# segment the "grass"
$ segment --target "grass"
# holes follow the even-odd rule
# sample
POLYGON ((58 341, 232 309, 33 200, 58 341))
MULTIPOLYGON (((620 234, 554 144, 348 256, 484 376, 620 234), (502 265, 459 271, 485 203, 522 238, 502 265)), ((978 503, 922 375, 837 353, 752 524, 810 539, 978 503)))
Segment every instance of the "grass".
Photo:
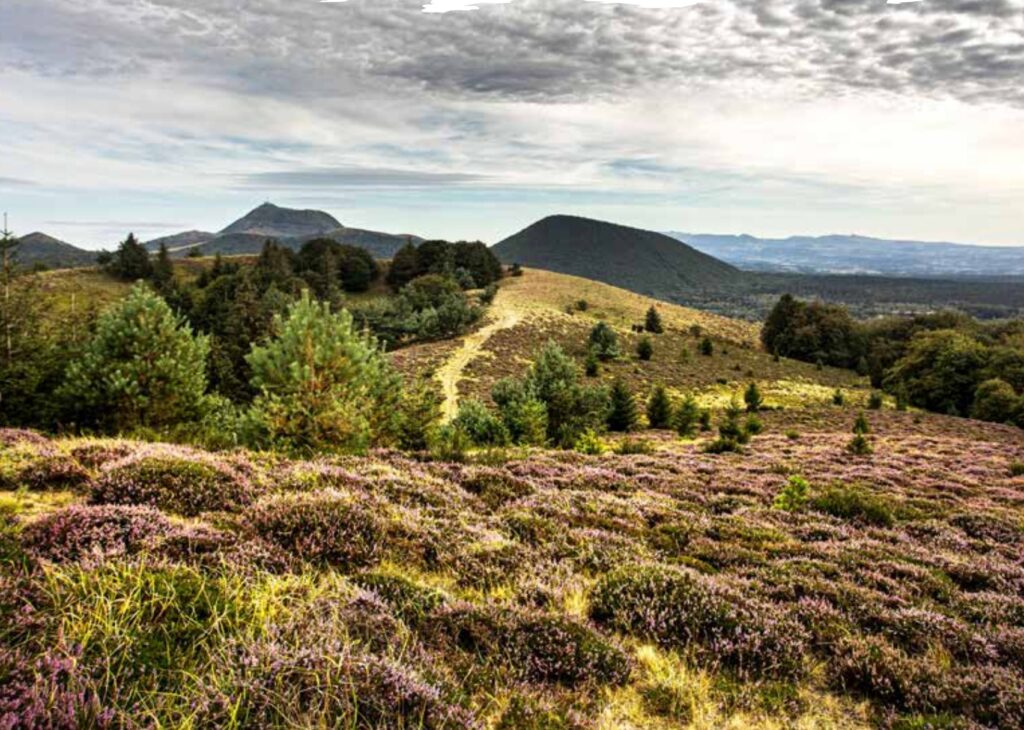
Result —
MULTIPOLYGON (((43 712, 42 726, 69 702, 79 718, 103 715, 168 727, 275 727, 860 728, 891 720, 910 726, 928 714, 995 727, 1019 726, 1019 635, 1024 608, 1024 492, 1010 465, 1024 459, 1024 434, 1006 427, 932 415, 880 411, 872 413, 873 456, 853 459, 844 450, 855 408, 816 403, 762 413, 765 429, 738 455, 709 456, 700 450, 711 434, 683 442, 667 431, 632 435, 643 447, 596 455, 538 450, 463 464, 420 462, 394 453, 297 463, 261 454, 193 454, 204 463, 240 470, 259 488, 256 508, 233 503, 215 512, 175 504, 175 511, 198 515, 154 523, 157 530, 127 553, 54 552, 61 562, 37 561, 25 575, 18 559, 0 566, 0 666, 15 668, 0 683, 35 677, 16 697, 51 699, 16 712, 43 712), (807 500, 779 510, 775 498, 797 474, 806 481, 807 500), (36 662, 65 662, 73 663, 55 674, 35 674, 36 662), (648 594, 646 570, 676 595, 648 594), (360 525, 346 505, 364 505, 360 525)), ((107 472, 155 451, 183 455, 181 448, 112 440, 22 440, 11 434, 0 458, 15 453, 22 469, 55 455, 77 459, 96 486, 107 472)), ((91 499, 92 491, 49 491, 44 481, 34 491, 12 489, 0 494, 0 520, 18 523, 0 535, 8 557, 42 518, 91 499)), ((74 539, 116 545, 96 521, 74 539)))

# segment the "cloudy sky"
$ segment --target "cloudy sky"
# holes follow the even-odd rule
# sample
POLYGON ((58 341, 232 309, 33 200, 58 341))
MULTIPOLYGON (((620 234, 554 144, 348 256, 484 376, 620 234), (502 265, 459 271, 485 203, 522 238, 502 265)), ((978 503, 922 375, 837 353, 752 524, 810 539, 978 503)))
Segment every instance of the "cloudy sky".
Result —
POLYGON ((328 210, 349 226, 493 242, 554 211, 577 213, 650 228, 766 235, 840 233, 1024 245, 1024 0, 702 0, 473 0, 0 0, 0 207, 9 211, 16 231, 42 230, 92 248, 111 243, 131 229, 146 238, 195 227, 216 231, 262 201, 328 210))

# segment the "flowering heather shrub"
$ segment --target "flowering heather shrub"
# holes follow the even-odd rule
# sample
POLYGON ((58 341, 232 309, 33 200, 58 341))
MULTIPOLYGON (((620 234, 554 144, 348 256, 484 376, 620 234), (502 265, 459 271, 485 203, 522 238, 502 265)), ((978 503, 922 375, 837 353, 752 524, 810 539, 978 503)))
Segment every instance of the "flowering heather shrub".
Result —
POLYGON ((251 504, 257 493, 251 481, 230 464, 214 458, 202 458, 186 450, 162 450, 150 455, 144 450, 140 457, 114 464, 104 470, 94 484, 91 501, 96 504, 123 504, 148 505, 185 516, 194 516, 209 511, 237 511, 251 504))
POLYGON ((871 494, 862 489, 842 486, 829 488, 811 500, 810 505, 812 509, 843 519, 880 527, 891 527, 894 522, 893 510, 887 500, 880 496, 871 494))
POLYGON ((385 529, 375 510, 362 498, 332 490, 318 492, 286 494, 269 498, 256 504, 248 514, 248 520, 257 534, 302 559, 312 562, 333 565, 346 571, 374 565, 379 561, 384 541, 385 529))
POLYGON ((520 695, 515 695, 499 721, 496 730, 587 730, 593 726, 571 710, 566 710, 520 695))
POLYGON ((73 505, 50 514, 30 524, 23 530, 23 541, 27 550, 35 556, 56 562, 67 562, 90 558, 100 559, 134 554, 152 544, 154 539, 170 534, 174 528, 163 514, 153 508, 115 505, 94 506, 73 505))
POLYGON ((438 688, 426 682, 408 667, 376 656, 355 652, 350 646, 339 644, 298 647, 272 641, 263 641, 251 646, 239 645, 224 667, 206 684, 204 694, 195 702, 196 727, 332 727, 356 730, 477 730, 481 727, 471 713, 446 699, 438 688))
POLYGON ((753 604, 709 579, 687 570, 656 566, 634 566, 613 571, 599 582, 591 596, 591 617, 601 624, 673 647, 699 649, 705 661, 720 662, 743 676, 793 677, 803 673, 803 656, 806 650, 806 634, 796 622, 788 618, 780 618, 778 607, 753 604))
POLYGON ((39 491, 54 490, 87 491, 91 481, 91 474, 75 459, 57 454, 56 456, 47 456, 33 462, 20 473, 19 482, 30 490, 39 491))
POLYGON ((394 613, 398 617, 407 624, 414 626, 419 625, 425 617, 445 602, 444 594, 432 588, 421 586, 401 576, 378 573, 365 573, 352 578, 356 584, 380 597, 394 613))
POLYGON ((69 456, 79 463, 89 469, 98 469, 109 463, 123 460, 133 453, 133 445, 127 442, 113 441, 97 441, 80 444, 72 448, 69 456))
POLYGON ((422 629, 429 643, 442 647, 455 648, 478 656, 505 669, 523 680, 556 683, 571 687, 593 682, 605 684, 621 684, 627 681, 631 671, 631 660, 627 654, 592 629, 569 619, 491 607, 479 607, 468 604, 456 604, 438 609, 422 629))
POLYGON ((82 728, 100 729, 122 727, 113 711, 103 707, 90 683, 80 670, 77 656, 55 650, 49 651, 37 658, 32 659, 19 652, 0 647, 0 730, 78 730, 82 728))
POLYGON ((491 509, 497 509, 508 503, 534 494, 536 490, 529 480, 512 475, 503 470, 491 468, 481 468, 468 471, 461 481, 461 487, 468 492, 477 496, 491 509))
POLYGON ((0 448, 9 448, 17 446, 29 446, 34 447, 41 452, 47 452, 52 451, 52 442, 44 436, 34 431, 24 429, 4 428, 0 428, 0 448))

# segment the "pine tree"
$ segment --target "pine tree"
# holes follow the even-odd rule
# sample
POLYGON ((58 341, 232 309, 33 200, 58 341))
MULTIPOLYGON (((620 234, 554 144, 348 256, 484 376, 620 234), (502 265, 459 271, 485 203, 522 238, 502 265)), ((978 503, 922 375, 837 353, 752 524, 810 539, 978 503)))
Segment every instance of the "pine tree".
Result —
POLYGON ((133 281, 150 278, 153 273, 153 268, 149 253, 142 244, 138 242, 134 234, 130 233, 126 239, 121 243, 107 265, 107 270, 113 275, 124 280, 133 281))
POLYGON ((871 430, 870 426, 863 412, 858 414, 854 424, 853 431, 854 434, 861 434, 865 435, 870 434, 871 430))
POLYGON ((276 336, 264 345, 254 347, 246 359, 252 370, 252 383, 258 394, 246 416, 249 438, 255 445, 272 447, 299 454, 330 452, 350 453, 364 450, 376 440, 384 442, 401 432, 398 408, 402 387, 374 340, 356 331, 351 315, 347 310, 332 312, 328 303, 315 301, 304 291, 302 298, 291 306, 285 316, 274 317, 276 336))
POLYGON ((419 275, 419 258, 416 246, 410 241, 395 253, 387 273, 386 281, 395 291, 399 290, 419 275))
POLYGON ((638 421, 637 407, 633 396, 624 382, 621 378, 614 382, 610 392, 611 409, 607 421, 608 430, 617 432, 629 432, 636 428, 638 421))
POLYGON ((713 355, 714 351, 714 346, 712 340, 708 337, 704 337, 700 344, 700 353, 704 356, 709 357, 713 355))
POLYGON ((165 244, 161 243, 156 261, 153 263, 151 279, 156 290, 162 294, 168 294, 173 290, 174 284, 174 276, 173 265, 170 258, 169 252, 165 244))
POLYGON ((649 428, 656 429, 664 429, 669 427, 672 416, 672 407, 670 399, 664 385, 658 384, 653 390, 647 404, 647 415, 649 428))
POLYGON ((599 361, 597 356, 593 349, 589 349, 584 364, 585 375, 589 377, 596 377, 599 373, 599 361))
POLYGON ((663 333, 664 330, 660 316, 656 308, 652 305, 647 311, 645 321, 645 330, 650 333, 659 334, 663 333))
POLYGON ((637 352, 638 358, 642 361, 649 361, 653 355, 653 345, 649 337, 644 336, 639 342, 637 346, 637 352))
POLYGON ((209 347, 208 338, 194 335, 187 324, 173 313, 165 301, 141 283, 134 286, 127 297, 99 318, 94 336, 87 344, 81 357, 70 364, 58 396, 76 416, 80 425, 96 425, 108 431, 118 431, 141 427, 159 428, 194 419, 201 415, 207 386, 206 363, 209 347))
POLYGON ((618 338, 614 330, 606 322, 598 322, 592 329, 589 338, 589 344, 591 349, 601 361, 609 361, 619 356, 618 338))
POLYGON ((753 413, 760 411, 764 404, 763 398, 757 385, 755 382, 751 382, 747 388, 744 395, 744 399, 747 411, 753 413))
POLYGON ((686 397, 675 411, 672 426, 682 438, 693 438, 696 434, 698 429, 701 416, 701 411, 696 401, 692 395, 687 395, 686 397))

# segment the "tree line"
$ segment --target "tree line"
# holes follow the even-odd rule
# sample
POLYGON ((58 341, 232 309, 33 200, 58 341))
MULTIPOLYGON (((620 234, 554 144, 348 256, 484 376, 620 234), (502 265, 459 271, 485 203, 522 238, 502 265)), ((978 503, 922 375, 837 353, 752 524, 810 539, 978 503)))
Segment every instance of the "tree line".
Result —
POLYGON ((854 319, 845 307, 814 301, 801 301, 788 294, 781 297, 766 318, 762 331, 762 343, 769 352, 803 361, 851 369, 870 377, 873 385, 912 405, 935 412, 1024 425, 1024 321, 980 322, 960 312, 946 311, 904 317, 888 316, 861 322, 854 319))

